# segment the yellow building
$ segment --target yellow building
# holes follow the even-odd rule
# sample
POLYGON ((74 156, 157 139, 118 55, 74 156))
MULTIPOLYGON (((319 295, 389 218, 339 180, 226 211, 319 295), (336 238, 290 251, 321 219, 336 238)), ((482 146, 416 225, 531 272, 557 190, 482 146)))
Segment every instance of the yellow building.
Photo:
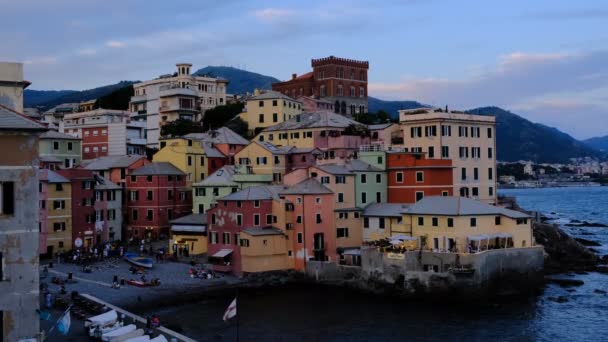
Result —
POLYGON ((257 228, 248 228, 241 231, 240 236, 242 272, 246 273, 271 271, 278 270, 285 270, 293 268, 293 258, 288 256, 289 242, 286 235, 281 229, 270 227, 257 228))
POLYGON ((248 128, 253 135, 257 134, 263 129, 285 121, 289 120, 296 115, 302 112, 302 103, 279 92, 268 90, 261 91, 256 89, 253 96, 247 99, 244 112, 239 115, 242 120, 248 123, 248 128))
POLYGON ((412 232, 409 216, 404 217, 404 212, 410 207, 406 204, 394 203, 373 203, 365 207, 363 214, 363 241, 375 241, 383 239, 389 239, 394 236, 401 234, 411 236, 412 232))
MULTIPOLYGON (((46 223, 41 219, 41 224, 46 224, 46 251, 53 251, 53 253, 70 251, 72 248, 72 211, 71 184, 69 180, 50 170, 43 170, 48 172, 46 177, 40 177, 42 182, 46 178, 46 202, 44 206, 46 210, 46 223)), ((45 211, 41 210, 41 213, 45 211)))
POLYGON ((194 255, 201 255, 207 253, 207 216, 203 213, 198 213, 185 216, 171 221, 171 231, 170 244, 171 252, 175 254, 179 257, 186 257, 194 255))
POLYGON ((410 206, 404 216, 404 222, 407 216, 411 221, 411 236, 418 238, 423 249, 435 251, 449 251, 463 253, 473 253, 489 249, 500 248, 523 248, 533 246, 534 242, 532 234, 532 221, 530 216, 524 213, 507 209, 462 197, 427 197, 410 206))
POLYGON ((489 203, 496 203, 496 118, 492 116, 466 114, 462 112, 452 111, 447 112, 441 109, 423 108, 424 109, 399 110, 400 125, 404 139, 402 146, 413 152, 425 152, 428 159, 451 159, 454 167, 453 174, 454 194, 458 194, 463 197, 469 197, 489 203))
POLYGON ((216 159, 226 158, 223 154, 212 146, 212 144, 203 142, 201 140, 189 139, 179 137, 161 140, 160 145, 160 149, 153 157, 153 162, 169 162, 186 174, 188 186, 201 181, 209 175, 209 169, 214 171, 224 165, 211 165, 217 162, 216 159))

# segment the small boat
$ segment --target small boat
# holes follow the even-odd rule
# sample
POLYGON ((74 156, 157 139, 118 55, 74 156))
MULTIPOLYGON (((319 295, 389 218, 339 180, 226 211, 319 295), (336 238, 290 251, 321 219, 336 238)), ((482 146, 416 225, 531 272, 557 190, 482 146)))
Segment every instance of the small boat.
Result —
POLYGON ((153 260, 150 258, 145 257, 141 257, 136 253, 125 253, 124 256, 127 261, 132 264, 140 267, 147 268, 149 269, 153 267, 153 260))
POLYGON ((151 287, 160 285, 160 280, 155 278, 150 281, 146 282, 140 280, 136 280, 132 279, 125 281, 130 285, 140 287, 151 287))
POLYGON ((112 324, 116 322, 118 317, 117 312, 113 310, 112 310, 105 313, 95 316, 86 319, 85 324, 84 322, 85 327, 89 327, 104 326, 112 324))
POLYGON ((93 337, 98 327, 100 328, 102 335, 112 331, 120 328, 124 326, 122 322, 115 322, 113 323, 108 325, 100 326, 91 326, 89 329, 89 336, 93 337))
POLYGON ((112 341, 116 339, 121 336, 129 334, 128 338, 129 336, 129 338, 143 335, 143 329, 141 334, 133 336, 130 335, 134 332, 138 330, 136 326, 133 324, 132 324, 113 330, 102 335, 102 341, 106 342, 107 341, 112 341))
POLYGON ((168 340, 162 335, 160 335, 150 340, 150 342, 168 342, 168 340))

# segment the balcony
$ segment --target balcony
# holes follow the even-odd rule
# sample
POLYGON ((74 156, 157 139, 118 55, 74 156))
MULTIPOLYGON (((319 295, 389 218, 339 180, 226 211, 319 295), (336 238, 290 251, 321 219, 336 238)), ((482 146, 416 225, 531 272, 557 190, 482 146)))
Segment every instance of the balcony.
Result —
POLYGON ((164 97, 181 96, 198 97, 197 92, 194 90, 190 88, 172 87, 161 87, 159 93, 159 97, 164 97))
POLYGON ((146 102, 147 100, 147 95, 135 95, 131 97, 130 102, 133 103, 139 103, 146 102))

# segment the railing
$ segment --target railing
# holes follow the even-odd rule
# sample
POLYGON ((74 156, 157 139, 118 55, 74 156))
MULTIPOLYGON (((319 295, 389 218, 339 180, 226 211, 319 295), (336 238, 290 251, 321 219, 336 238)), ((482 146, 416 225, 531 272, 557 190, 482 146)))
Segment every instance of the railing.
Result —
POLYGON ((383 144, 367 144, 365 145, 360 145, 359 147, 359 151, 362 152, 380 152, 385 150, 385 148, 383 144))

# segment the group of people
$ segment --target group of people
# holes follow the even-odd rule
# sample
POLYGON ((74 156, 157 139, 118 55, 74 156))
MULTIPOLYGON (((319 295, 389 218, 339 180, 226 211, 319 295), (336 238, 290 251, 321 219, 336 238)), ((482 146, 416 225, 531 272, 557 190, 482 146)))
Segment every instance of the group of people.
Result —
POLYGON ((214 272, 206 270, 201 268, 197 268, 191 267, 188 272, 191 278, 210 279, 218 278, 218 277, 214 272))

